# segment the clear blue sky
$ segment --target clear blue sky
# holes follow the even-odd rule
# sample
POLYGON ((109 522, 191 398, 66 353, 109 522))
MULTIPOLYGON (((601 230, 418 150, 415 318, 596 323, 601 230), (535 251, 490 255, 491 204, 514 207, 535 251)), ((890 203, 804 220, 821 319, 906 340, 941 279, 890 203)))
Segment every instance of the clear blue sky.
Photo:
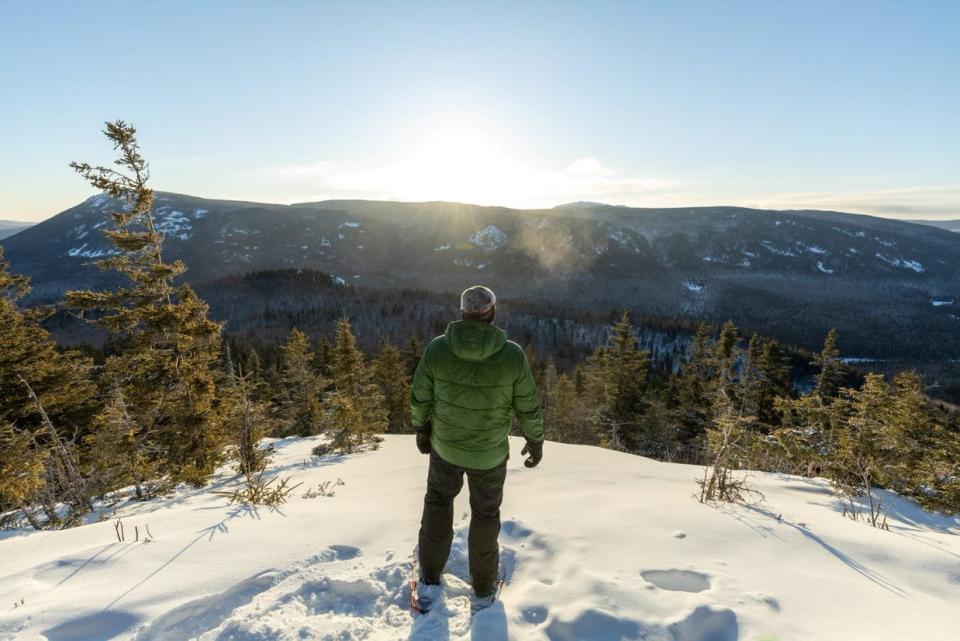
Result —
POLYGON ((43 219, 93 193, 66 167, 69 160, 109 161, 111 154, 99 131, 104 120, 122 118, 136 124, 158 189, 208 196, 288 202, 340 196, 455 200, 540 207, 578 199, 640 205, 744 204, 757 206, 834 208, 905 217, 960 217, 960 2, 704 2, 403 2, 0 2, 0 218, 43 219))

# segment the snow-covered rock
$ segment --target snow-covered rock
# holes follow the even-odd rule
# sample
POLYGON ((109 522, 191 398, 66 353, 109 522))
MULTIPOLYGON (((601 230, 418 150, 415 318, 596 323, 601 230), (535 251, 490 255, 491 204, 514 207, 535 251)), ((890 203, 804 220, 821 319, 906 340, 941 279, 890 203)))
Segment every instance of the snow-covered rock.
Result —
POLYGON ((0 639, 22 641, 113 640, 126 641, 300 640, 665 641, 757 641, 773 639, 831 641, 953 640, 960 626, 960 585, 957 581, 960 520, 922 513, 914 504, 884 492, 891 530, 883 531, 843 517, 825 481, 772 474, 751 473, 749 482, 767 497, 761 506, 702 506, 691 497, 702 468, 666 463, 593 447, 546 443, 542 465, 530 470, 522 465, 522 439, 512 439, 502 516, 501 559, 505 585, 499 602, 470 620, 467 549, 469 507, 466 487, 455 503, 454 538, 442 602, 427 616, 413 616, 406 604, 428 461, 415 450, 413 436, 387 436, 381 450, 318 459, 309 454, 319 437, 279 440, 272 470, 302 484, 279 510, 237 506, 212 491, 231 490, 238 479, 225 467, 206 489, 181 488, 170 498, 122 504, 114 515, 123 521, 127 540, 118 543, 112 519, 58 532, 0 532, 0 639), (343 480, 332 498, 307 493, 321 482, 343 480))

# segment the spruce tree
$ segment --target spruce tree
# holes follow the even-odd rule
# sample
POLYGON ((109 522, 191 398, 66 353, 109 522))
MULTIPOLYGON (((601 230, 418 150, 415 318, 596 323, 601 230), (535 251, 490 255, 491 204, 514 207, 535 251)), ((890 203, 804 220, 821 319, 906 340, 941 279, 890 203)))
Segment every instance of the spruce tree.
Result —
POLYGON ((835 457, 849 404, 837 403, 837 407, 832 407, 840 391, 839 385, 842 380, 842 366, 837 345, 838 333, 831 329, 825 338, 823 350, 811 362, 820 368, 813 391, 795 399, 785 396, 778 396, 774 402, 775 409, 780 418, 781 427, 773 434, 783 454, 787 470, 812 476, 823 471, 835 457))
POLYGON ((614 325, 607 345, 599 348, 588 358, 584 366, 585 394, 586 404, 591 413, 592 428, 600 444, 628 451, 637 451, 643 439, 642 430, 642 418, 647 408, 646 389, 650 367, 650 353, 638 349, 628 314, 624 312, 620 320, 614 325))
POLYGON ((333 438, 333 448, 350 453, 361 444, 378 441, 378 434, 388 431, 388 413, 384 397, 362 353, 358 348, 349 321, 345 318, 338 321, 335 340, 331 354, 331 391, 325 399, 324 425, 333 438))
POLYGON ((153 192, 148 186, 149 168, 139 149, 134 128, 121 121, 107 123, 104 133, 120 156, 115 162, 120 170, 75 162, 70 165, 94 187, 123 203, 112 215, 115 227, 104 232, 114 245, 114 254, 97 262, 99 268, 116 271, 127 279, 125 285, 109 291, 75 291, 66 293, 69 308, 96 312, 94 323, 116 335, 120 352, 107 360, 104 371, 105 385, 122 390, 129 413, 140 430, 151 436, 160 471, 171 480, 202 484, 220 461, 223 440, 212 410, 216 391, 212 370, 219 356, 221 326, 207 318, 208 307, 188 285, 174 282, 187 268, 181 261, 166 262, 163 257, 163 238, 152 216, 153 192))
POLYGON ((837 430, 836 447, 826 466, 826 470, 839 496, 845 500, 848 513, 856 517, 859 509, 854 499, 861 496, 866 496, 868 512, 866 517, 872 525, 879 526, 883 509, 882 500, 874 491, 874 487, 889 481, 892 461, 888 435, 892 397, 882 374, 868 374, 860 390, 848 389, 840 390, 846 398, 836 400, 834 406, 849 405, 850 410, 843 429, 837 430))
POLYGON ((838 344, 839 334, 836 329, 831 329, 826 336, 821 352, 814 357, 811 364, 818 368, 819 372, 816 378, 815 393, 822 401, 836 396, 843 378, 843 368, 838 344))
POLYGON ((30 430, 16 430, 10 422, 0 421, 0 514, 16 510, 15 514, 24 518, 36 529, 42 529, 42 524, 34 513, 33 506, 41 501, 41 497, 46 485, 47 453, 46 449, 36 447, 30 430))
POLYGON ((221 410, 225 433, 237 471, 249 479, 263 472, 268 461, 268 451, 259 446, 260 441, 272 431, 272 420, 267 403, 257 399, 257 383, 252 374, 244 373, 242 366, 235 366, 230 363, 222 393, 221 410))
POLYGON ((740 374, 738 395, 740 410, 756 415, 761 401, 763 384, 763 377, 759 367, 762 356, 763 345, 759 336, 755 332, 749 340, 740 374))
POLYGON ((733 322, 729 320, 723 324, 718 338, 711 353, 710 363, 713 373, 715 390, 721 394, 735 407, 739 407, 741 403, 737 396, 737 376, 736 367, 740 354, 738 346, 740 341, 739 330, 733 322))
POLYGON ((779 416, 775 407, 775 399, 779 396, 788 397, 792 396, 792 385, 789 374, 789 367, 783 354, 777 343, 772 340, 764 341, 754 334, 749 342, 740 377, 738 396, 741 409, 745 414, 756 417, 756 427, 765 434, 779 425, 779 416))
POLYGON ((51 421, 69 434, 85 435, 89 431, 88 422, 95 409, 95 388, 89 377, 93 362, 74 351, 61 352, 46 330, 39 325, 43 311, 20 309, 16 302, 30 291, 29 282, 25 277, 10 273, 0 247, 0 421, 13 422, 18 430, 35 430, 41 427, 42 420, 25 384, 35 391, 51 421))
POLYGON ((607 416, 614 430, 613 441, 628 451, 637 451, 645 439, 641 431, 641 419, 647 409, 646 390, 650 367, 650 353, 638 349, 628 314, 625 311, 619 322, 614 326, 609 348, 609 375, 612 386, 610 403, 607 416))
POLYGON ((100 493, 128 485, 134 485, 137 498, 142 499, 152 495, 151 481, 157 477, 158 462, 152 450, 155 442, 151 433, 141 429, 129 412, 122 388, 115 387, 106 405, 95 419, 95 430, 85 439, 94 472, 93 475, 100 493))
POLYGON ((546 438, 565 443, 586 443, 585 423, 586 419, 584 407, 580 401, 573 381, 565 374, 561 374, 552 390, 549 404, 544 407, 544 423, 546 430, 546 438))
POLYGON ((710 359, 710 327, 703 322, 698 327, 691 344, 689 356, 676 379, 674 397, 672 410, 675 414, 678 425, 678 439, 685 444, 695 442, 703 433, 710 419, 710 409, 712 405, 712 396, 711 392, 712 374, 710 359))
POLYGON ((539 383, 541 401, 541 405, 545 413, 552 402, 558 380, 559 373, 552 355, 550 355, 545 364, 542 377, 538 379, 539 383))
POLYGON ((794 394, 794 390, 790 375, 790 368, 787 358, 777 342, 771 339, 764 342, 757 368, 761 379, 761 384, 755 402, 754 412, 760 422, 767 426, 775 426, 779 424, 779 416, 775 407, 775 398, 780 397, 791 398, 794 394))
POLYGON ((309 341, 305 334, 297 328, 293 328, 286 342, 280 349, 278 387, 277 392, 281 435, 307 436, 319 433, 322 428, 322 395, 327 383, 311 368, 314 356, 309 347, 309 341))
POLYGON ((0 250, 0 424, 4 433, 0 445, 0 513, 15 508, 36 527, 75 523, 90 506, 92 488, 86 473, 87 462, 81 458, 75 442, 89 433, 91 417, 95 411, 94 387, 89 378, 91 362, 74 351, 60 352, 49 335, 38 323, 41 312, 21 310, 16 302, 29 292, 28 280, 22 276, 11 274, 0 250), (37 505, 45 512, 43 520, 32 511, 37 505), (67 509, 66 515, 57 510, 58 503, 67 509))
POLYGON ((925 385, 920 375, 912 370, 898 373, 889 384, 891 404, 886 432, 884 436, 890 459, 887 486, 901 494, 913 497, 926 508, 951 513, 960 512, 960 478, 960 433, 950 427, 949 421, 936 417, 925 393, 925 385))
POLYGON ((388 431, 392 433, 412 433, 410 401, 410 387, 411 381, 401 351, 384 338, 372 362, 375 379, 383 396, 388 418, 388 431))
POLYGON ((423 349, 422 345, 415 335, 411 337, 401 350, 402 357, 408 378, 412 378, 420 359, 423 349))

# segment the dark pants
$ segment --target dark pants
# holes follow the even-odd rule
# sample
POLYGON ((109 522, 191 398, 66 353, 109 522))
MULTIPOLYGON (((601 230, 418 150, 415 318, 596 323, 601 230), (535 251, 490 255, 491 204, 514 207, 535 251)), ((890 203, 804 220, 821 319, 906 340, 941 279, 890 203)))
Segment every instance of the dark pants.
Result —
POLYGON ((423 580, 427 583, 438 583, 449 556, 453 538, 454 499, 462 489, 464 472, 467 476, 470 496, 471 516, 468 539, 471 582, 477 596, 488 596, 494 592, 499 570, 499 556, 498 537, 500 529, 500 509, 506 472, 506 460, 496 467, 488 470, 479 470, 452 465, 432 451, 430 458, 427 486, 419 536, 419 557, 423 580))

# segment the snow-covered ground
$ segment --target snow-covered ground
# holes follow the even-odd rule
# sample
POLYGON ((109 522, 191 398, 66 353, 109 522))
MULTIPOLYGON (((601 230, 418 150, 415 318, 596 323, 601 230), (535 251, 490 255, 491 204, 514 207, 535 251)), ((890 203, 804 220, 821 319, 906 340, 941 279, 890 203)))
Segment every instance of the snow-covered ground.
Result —
MULTIPOLYGON (((668 464, 596 448, 547 443, 541 467, 529 470, 521 465, 522 440, 513 440, 503 511, 502 558, 506 582, 500 603, 470 620, 466 562, 467 490, 457 502, 454 549, 448 566, 446 602, 424 618, 410 614, 406 589, 425 483, 427 458, 417 453, 412 436, 388 436, 381 450, 321 459, 309 456, 316 439, 278 441, 274 469, 303 483, 279 510, 237 507, 207 490, 184 490, 169 498, 120 508, 128 541, 119 543, 110 520, 60 532, 0 532, 0 639, 63 641, 121 639, 145 641, 201 640, 400 640, 649 641, 897 640, 952 641, 960 638, 960 520, 925 514, 910 503, 894 499, 889 533, 844 518, 823 481, 760 474, 751 477, 767 499, 761 507, 700 505, 692 497, 701 468, 668 464), (339 478, 344 482, 332 497, 303 498, 306 490, 339 478), (147 526, 154 538, 143 542, 147 526), (137 526, 141 541, 131 541, 137 526)), ((236 480, 226 471, 214 481, 215 489, 229 489, 236 480)))

